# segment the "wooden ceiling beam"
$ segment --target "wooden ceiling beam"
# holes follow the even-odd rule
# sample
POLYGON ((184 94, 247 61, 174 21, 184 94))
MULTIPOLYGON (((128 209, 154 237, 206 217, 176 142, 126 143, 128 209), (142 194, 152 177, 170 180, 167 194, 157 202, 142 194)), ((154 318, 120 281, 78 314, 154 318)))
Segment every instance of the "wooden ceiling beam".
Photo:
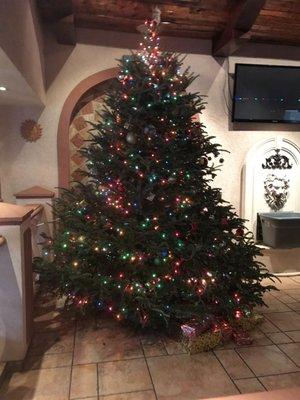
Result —
POLYGON ((231 54, 246 41, 254 41, 263 42, 278 41, 288 44, 300 45, 300 0, 125 0, 36 0, 42 21, 48 24, 55 32, 59 43, 74 45, 76 41, 76 29, 85 28, 132 32, 136 32, 136 27, 142 23, 145 19, 151 17, 153 6, 158 5, 161 9, 163 21, 161 35, 194 38, 213 39, 213 54, 225 56, 231 54))
POLYGON ((43 21, 50 23, 52 23, 73 13, 73 7, 72 0, 36 0, 37 7, 40 15, 43 21))
POLYGON ((74 19, 73 6, 73 0, 37 0, 37 5, 41 19, 48 24, 51 24, 52 29, 56 37, 56 39, 59 44, 74 45, 76 44, 76 31, 74 19))
POLYGON ((227 24, 224 30, 213 39, 212 48, 212 54, 215 56, 227 56, 233 53, 241 45, 243 37, 249 32, 256 19, 267 0, 236 0, 232 9, 231 10, 227 24))
POLYGON ((76 29, 74 19, 74 15, 72 14, 67 16, 56 21, 54 29, 55 31, 56 39, 59 44, 70 45, 75 46, 77 41, 76 34, 76 29))

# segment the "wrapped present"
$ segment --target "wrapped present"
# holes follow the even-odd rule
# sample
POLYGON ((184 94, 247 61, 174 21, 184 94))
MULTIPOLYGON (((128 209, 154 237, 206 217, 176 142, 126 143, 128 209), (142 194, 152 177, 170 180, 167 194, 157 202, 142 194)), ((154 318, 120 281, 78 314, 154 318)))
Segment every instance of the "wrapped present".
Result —
POLYGON ((208 351, 214 348, 222 342, 222 335, 220 331, 215 332, 211 331, 207 331, 207 332, 200 334, 199 336, 187 338, 188 337, 183 337, 182 342, 184 347, 187 351, 189 354, 193 354, 198 353, 205 351, 208 351))
POLYGON ((230 323, 219 317, 215 317, 214 319, 214 323, 212 327, 213 331, 220 331, 222 336, 222 341, 224 342, 228 341, 232 338, 233 330, 233 329, 230 323))
POLYGON ((206 317, 202 320, 198 320, 194 319, 181 325, 181 331, 183 336, 189 338, 195 337, 207 331, 211 326, 211 319, 210 317, 206 317))
POLYGON ((263 316, 257 313, 252 313, 250 316, 246 317, 241 317, 240 319, 236 320, 232 323, 234 327, 240 330, 245 331, 249 331, 253 330, 257 326, 263 322, 264 318, 263 316))
POLYGON ((233 337, 236 344, 240 346, 245 345, 249 345, 253 343, 253 339, 250 336, 248 332, 242 331, 237 331, 233 332, 233 337))
POLYGON ((220 329, 222 337, 222 339, 224 342, 229 341, 232 337, 233 333, 233 329, 229 323, 225 322, 224 322, 220 324, 220 329))

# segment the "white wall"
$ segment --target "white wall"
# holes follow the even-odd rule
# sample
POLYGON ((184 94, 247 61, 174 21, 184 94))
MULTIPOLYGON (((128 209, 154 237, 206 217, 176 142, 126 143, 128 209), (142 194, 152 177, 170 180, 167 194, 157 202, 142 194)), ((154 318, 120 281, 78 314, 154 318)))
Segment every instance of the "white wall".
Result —
MULTIPOLYGON (((126 48, 138 43, 137 35, 110 33, 94 31, 95 44, 77 44, 73 51, 68 50, 68 57, 59 72, 52 73, 52 82, 47 92, 45 108, 40 116, 39 121, 43 128, 43 136, 37 143, 26 143, 20 139, 18 121, 26 115, 17 115, 16 119, 5 134, 0 135, 0 150, 6 157, 2 160, 0 152, 0 172, 2 184, 2 197, 7 201, 13 201, 12 193, 34 185, 46 186, 52 188, 57 186, 57 151, 56 146, 58 122, 63 103, 72 89, 82 80, 95 72, 116 66, 116 59, 129 52, 126 48), (110 47, 106 44, 109 40, 115 47, 110 47)), ((214 58, 210 55, 206 54, 210 47, 210 42, 206 41, 178 39, 170 38, 163 41, 165 48, 182 51, 190 51, 185 61, 186 66, 190 65, 192 70, 200 76, 191 88, 207 96, 206 100, 208 103, 201 119, 206 125, 208 133, 217 136, 216 140, 229 150, 231 154, 224 154, 225 164, 215 183, 223 188, 224 198, 232 203, 239 212, 240 204, 240 183, 242 166, 248 151, 256 142, 275 135, 283 136, 294 141, 300 146, 300 132, 284 130, 286 126, 258 125, 245 124, 240 126, 238 130, 234 130, 230 122, 229 111, 225 101, 228 97, 227 89, 228 69, 228 60, 214 58)), ((50 72, 55 70, 55 48, 46 62, 50 72)), ((56 52, 61 62, 63 49, 59 47, 56 52)), ((280 60, 280 64, 288 65, 294 61, 280 60)), ((5 115, 0 116, 0 123, 5 119, 5 115)), ((80 39, 85 41, 85 32, 80 39)), ((279 62, 268 59, 268 63, 279 62)), ((287 55, 291 48, 286 48, 287 55)), ((252 62, 260 61, 252 58, 252 62)))

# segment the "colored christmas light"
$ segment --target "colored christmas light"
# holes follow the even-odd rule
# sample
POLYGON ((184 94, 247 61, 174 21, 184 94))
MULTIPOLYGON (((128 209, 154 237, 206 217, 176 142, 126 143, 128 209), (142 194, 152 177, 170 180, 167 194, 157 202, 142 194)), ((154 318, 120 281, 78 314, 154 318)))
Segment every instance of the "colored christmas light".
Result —
MULTIPOLYGON (((248 237, 242 221, 229 204, 222 200, 220 189, 211 188, 210 183, 216 174, 213 159, 221 155, 220 146, 211 141, 200 122, 195 122, 192 117, 203 110, 204 104, 198 94, 190 93, 188 88, 194 78, 190 71, 182 69, 183 59, 180 55, 160 52, 158 29, 156 21, 145 21, 143 36, 139 50, 121 60, 118 78, 107 96, 101 118, 92 131, 91 141, 81 153, 87 160, 87 183, 65 192, 55 205, 55 210, 61 221, 54 240, 46 241, 46 251, 57 255, 51 260, 46 259, 37 263, 42 281, 51 275, 62 293, 66 293, 75 306, 82 310, 91 308, 97 312, 107 312, 118 321, 127 320, 136 325, 165 329, 171 321, 187 322, 191 316, 202 320, 209 314, 221 317, 224 324, 240 319, 256 305, 261 303, 263 294, 267 289, 260 282, 270 274, 260 270, 255 257, 260 253, 248 237), (42 275, 48 269, 49 274, 42 275)), ((221 329, 222 324, 217 324, 214 329, 221 329)))

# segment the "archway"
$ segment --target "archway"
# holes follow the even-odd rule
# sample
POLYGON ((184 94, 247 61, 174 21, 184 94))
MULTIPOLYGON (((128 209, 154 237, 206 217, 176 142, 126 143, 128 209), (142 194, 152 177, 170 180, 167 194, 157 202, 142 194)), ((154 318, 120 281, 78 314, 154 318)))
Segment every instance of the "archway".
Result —
POLYGON ((118 68, 111 68, 106 70, 98 72, 88 77, 79 83, 71 92, 64 103, 60 117, 58 126, 57 141, 58 163, 58 182, 59 188, 68 188, 71 179, 70 172, 70 150, 69 129, 77 106, 84 94, 96 86, 101 92, 101 85, 104 92, 106 82, 117 77, 118 72, 118 68))

